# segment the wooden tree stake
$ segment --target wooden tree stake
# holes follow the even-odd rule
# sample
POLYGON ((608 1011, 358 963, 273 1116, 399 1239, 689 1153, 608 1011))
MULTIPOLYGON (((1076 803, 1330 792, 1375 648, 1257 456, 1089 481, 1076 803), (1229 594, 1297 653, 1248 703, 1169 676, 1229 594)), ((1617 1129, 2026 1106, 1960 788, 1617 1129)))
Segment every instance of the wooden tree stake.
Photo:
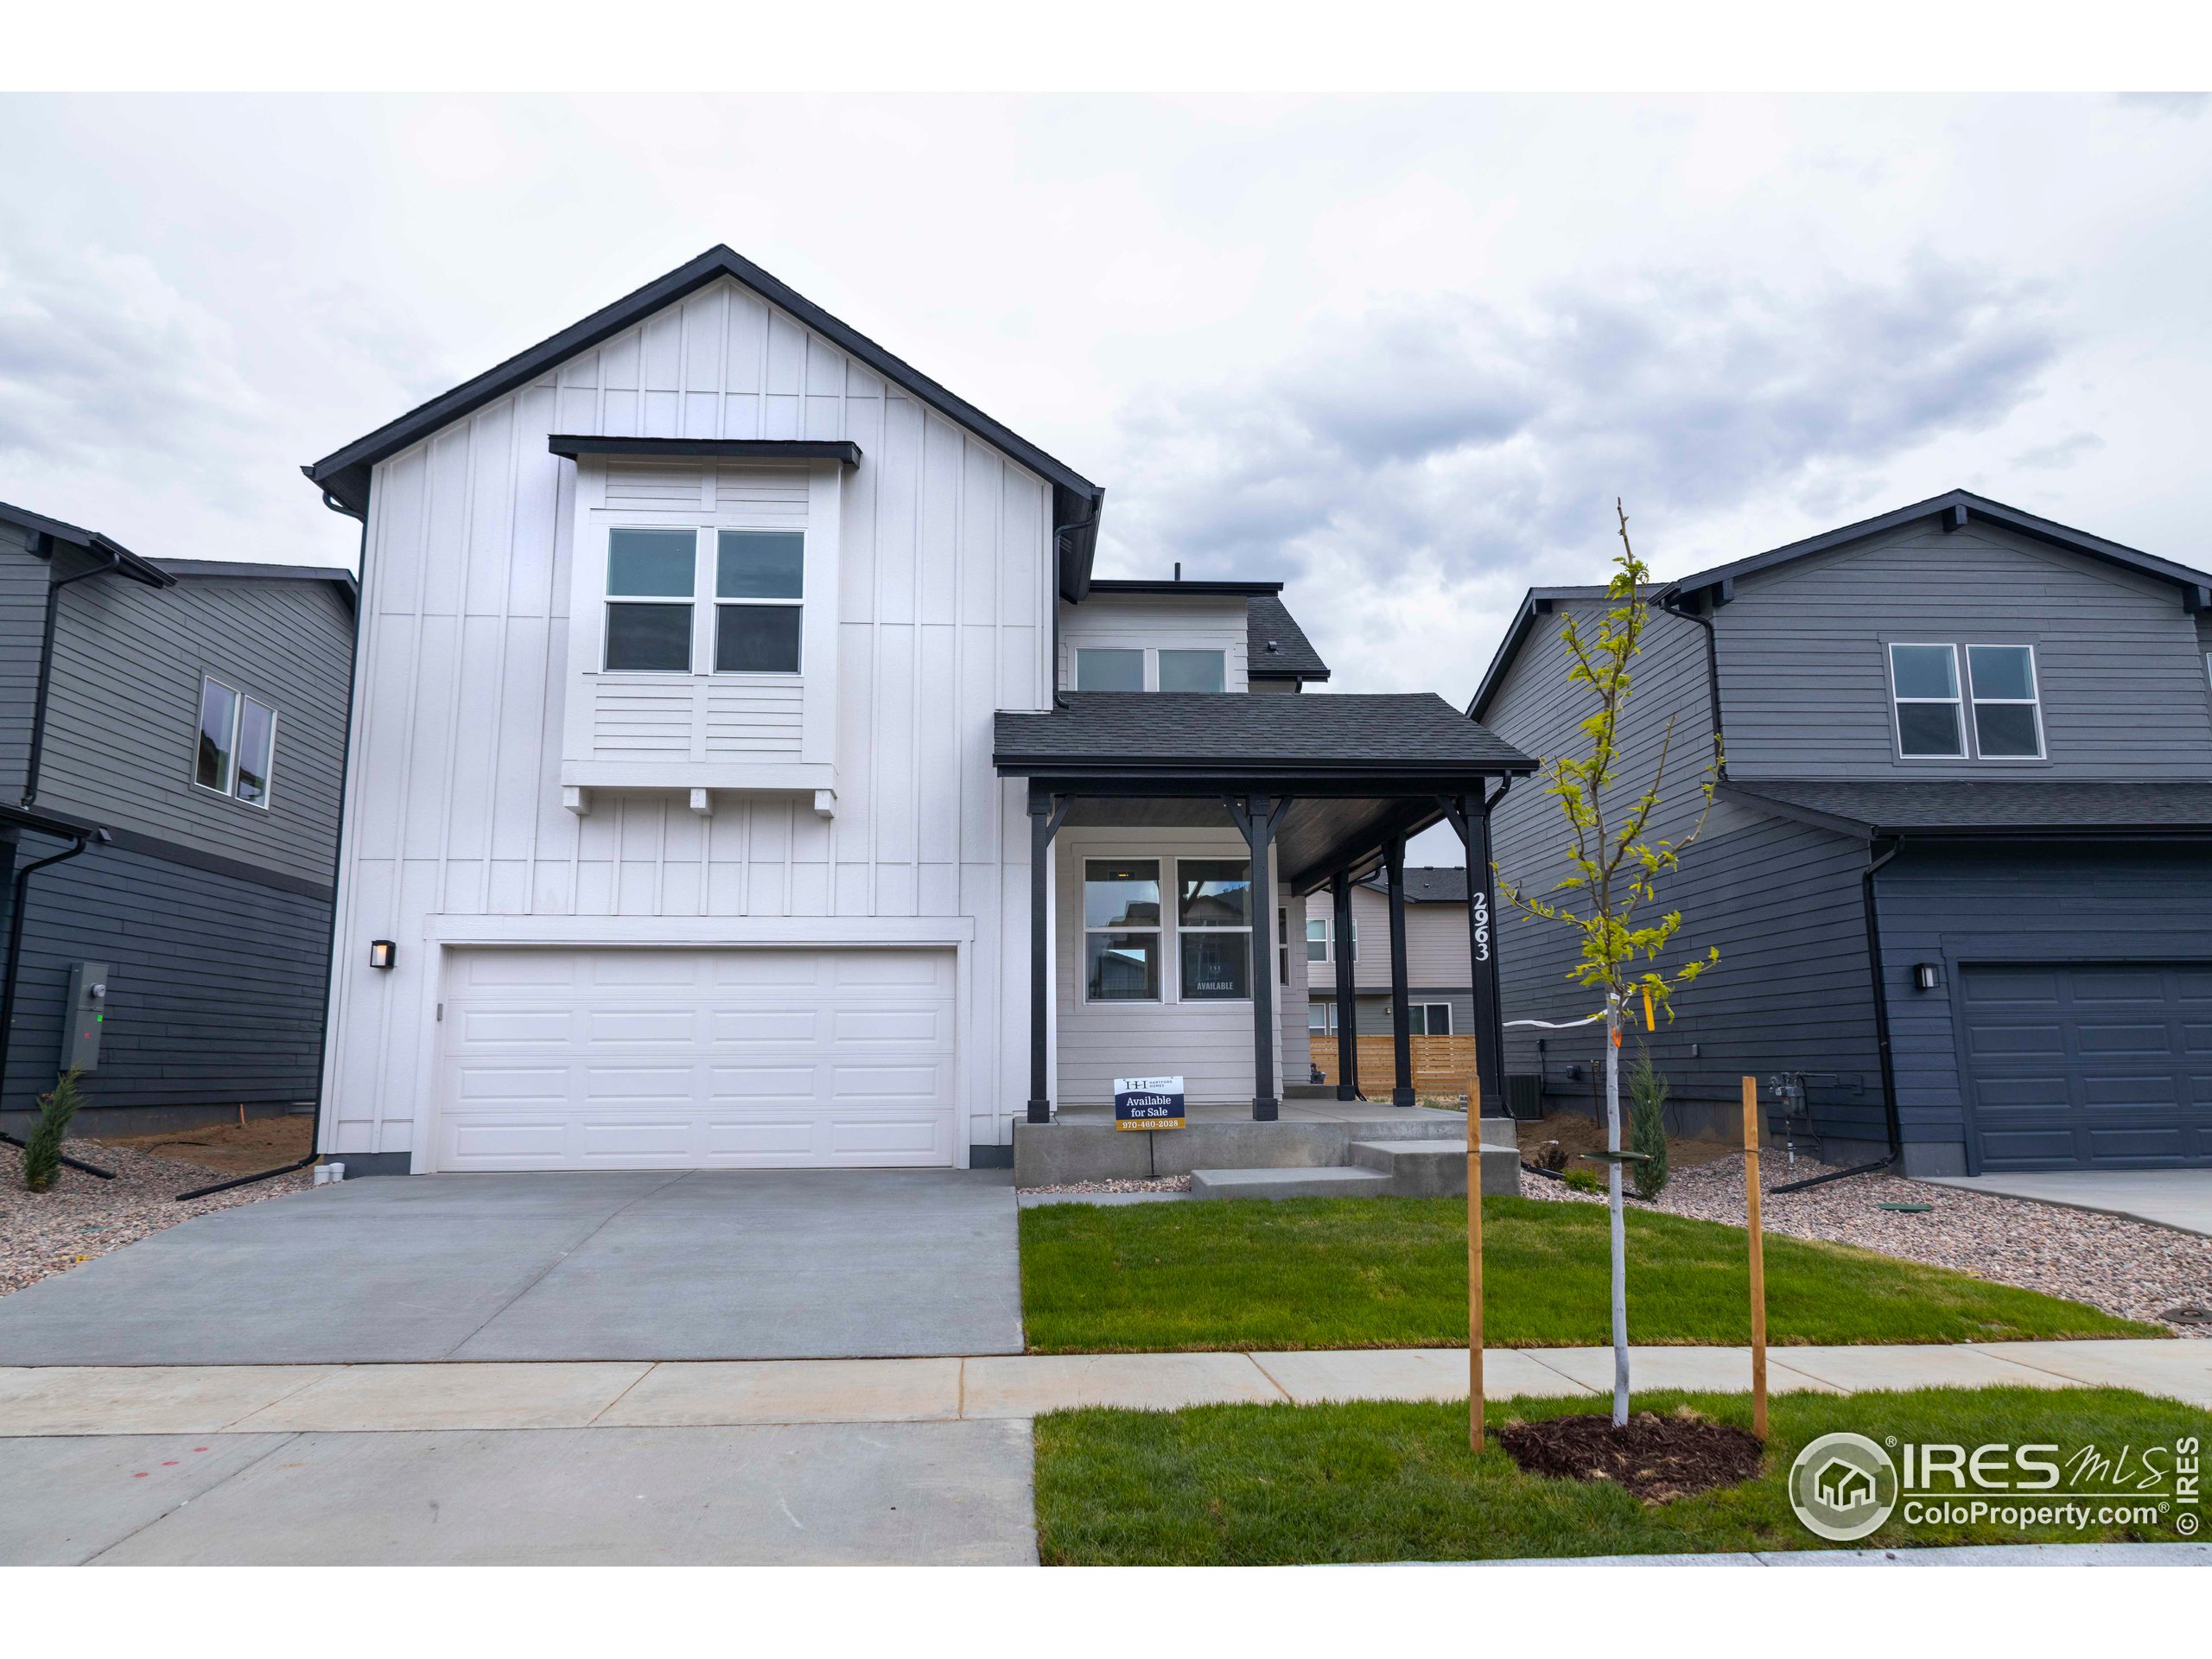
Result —
POLYGON ((1469 1326, 1470 1446, 1476 1452, 1482 1450, 1484 1435, 1481 1144, 1479 1140, 1480 1096, 1478 1079, 1471 1079, 1467 1133, 1469 1326))
POLYGON ((1751 1329, 1751 1357, 1754 1435, 1763 1442, 1768 1438, 1767 1320, 1761 1222, 1758 1101, 1757 1078, 1745 1075, 1741 1083, 1744 1131, 1751 1329))

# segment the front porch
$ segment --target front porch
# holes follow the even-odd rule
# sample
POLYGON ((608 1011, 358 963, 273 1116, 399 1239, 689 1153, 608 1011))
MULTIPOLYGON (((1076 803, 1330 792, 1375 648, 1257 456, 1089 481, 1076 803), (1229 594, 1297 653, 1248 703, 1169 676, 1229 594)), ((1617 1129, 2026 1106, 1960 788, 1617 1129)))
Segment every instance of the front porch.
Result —
MULTIPOLYGON (((1440 821, 1454 824, 1475 871, 1489 871, 1488 812, 1509 782, 1535 764, 1434 696, 1281 696, 1071 692, 1051 711, 998 715, 995 760, 1000 772, 1027 782, 1031 907, 1030 1088, 1014 1140, 1018 1185, 1185 1172, 1209 1166, 1284 1167, 1340 1162, 1354 1141, 1428 1134, 1465 1141, 1467 1118, 1419 1108, 1407 981, 1403 866, 1407 840, 1440 821), (1348 912, 1351 884, 1380 869, 1388 874, 1395 1020, 1388 1067, 1362 1062, 1348 982, 1339 989, 1341 1039, 1325 1097, 1310 1090, 1302 899, 1323 886, 1348 912), (1115 1075, 1184 1076, 1192 1128, 1161 1135, 1116 1131, 1109 1106, 1115 1075)), ((1475 984, 1474 1096, 1491 1110, 1503 1109, 1502 1044, 1486 880, 1476 880, 1466 908, 1475 984)))

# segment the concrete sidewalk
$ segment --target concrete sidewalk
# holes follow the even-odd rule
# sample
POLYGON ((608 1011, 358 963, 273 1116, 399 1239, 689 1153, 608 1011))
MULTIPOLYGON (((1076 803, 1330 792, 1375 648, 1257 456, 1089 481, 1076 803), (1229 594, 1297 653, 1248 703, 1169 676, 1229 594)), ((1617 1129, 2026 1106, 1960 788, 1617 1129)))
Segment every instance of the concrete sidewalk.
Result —
MULTIPOLYGON (((1463 1350, 1351 1350, 853 1360, 175 1367, 51 1367, 0 1370, 0 1433, 19 1437, 152 1434, 243 1434, 705 1427, 1021 1421, 1053 1409, 1092 1406, 1166 1409, 1213 1403, 1465 1398, 1467 1360, 1463 1350)), ((1769 1351, 1773 1390, 1846 1392, 1944 1386, 2120 1386, 2212 1408, 2212 1342, 2120 1339, 1934 1346, 1789 1347, 1769 1351)), ((1610 1349, 1491 1350, 1484 1363, 1490 1396, 1599 1395, 1610 1390, 1610 1349)), ((1742 1392, 1750 1387, 1747 1349, 1654 1347, 1632 1351, 1637 1387, 1742 1392)))
POLYGON ((2125 1217, 2201 1236, 2212 1236, 2212 1168, 2118 1170, 2087 1169, 1921 1178, 1931 1184, 2125 1217))

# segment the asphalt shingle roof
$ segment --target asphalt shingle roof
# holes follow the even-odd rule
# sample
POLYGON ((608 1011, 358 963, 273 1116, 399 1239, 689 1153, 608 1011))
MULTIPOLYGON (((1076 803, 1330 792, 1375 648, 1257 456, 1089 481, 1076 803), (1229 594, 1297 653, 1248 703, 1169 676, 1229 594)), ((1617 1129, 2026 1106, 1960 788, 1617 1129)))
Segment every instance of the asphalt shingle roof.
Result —
POLYGON ((1726 785, 1726 793, 1842 821, 1872 831, 1954 833, 2017 830, 2107 832, 2133 830, 2212 830, 2212 781, 2151 782, 1961 780, 1872 782, 1758 780, 1726 785))
POLYGON ((1534 771, 1535 762, 1433 694, 1273 696, 1225 694, 1067 692, 1063 708, 1040 712, 1000 712, 995 717, 995 759, 1001 771, 1023 774, 1067 764, 1086 768, 1114 764, 1186 772, 1212 766, 1347 768, 1380 772, 1427 772, 1495 774, 1534 771))
POLYGON ((1248 601, 1248 675, 1257 677, 1326 680, 1331 672, 1278 595, 1255 595, 1248 601), (1277 648, 1272 652, 1268 648, 1271 641, 1277 648))
MULTIPOLYGON (((1410 904, 1430 903, 1465 904, 1467 898, 1466 870, 1462 867, 1408 867, 1403 871, 1406 900, 1410 904)), ((1385 873, 1378 872, 1366 879, 1363 884, 1376 890, 1387 892, 1388 883, 1385 873)))

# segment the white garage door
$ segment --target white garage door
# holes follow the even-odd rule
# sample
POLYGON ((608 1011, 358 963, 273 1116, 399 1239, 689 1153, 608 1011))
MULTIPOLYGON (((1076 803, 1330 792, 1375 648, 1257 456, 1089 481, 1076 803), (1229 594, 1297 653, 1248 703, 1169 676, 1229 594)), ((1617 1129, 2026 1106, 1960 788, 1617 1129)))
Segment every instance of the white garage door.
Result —
POLYGON ((887 949, 747 949, 472 950, 450 953, 443 1015, 437 1159, 441 1170, 945 1166, 954 1162, 955 999, 950 951, 887 949))

